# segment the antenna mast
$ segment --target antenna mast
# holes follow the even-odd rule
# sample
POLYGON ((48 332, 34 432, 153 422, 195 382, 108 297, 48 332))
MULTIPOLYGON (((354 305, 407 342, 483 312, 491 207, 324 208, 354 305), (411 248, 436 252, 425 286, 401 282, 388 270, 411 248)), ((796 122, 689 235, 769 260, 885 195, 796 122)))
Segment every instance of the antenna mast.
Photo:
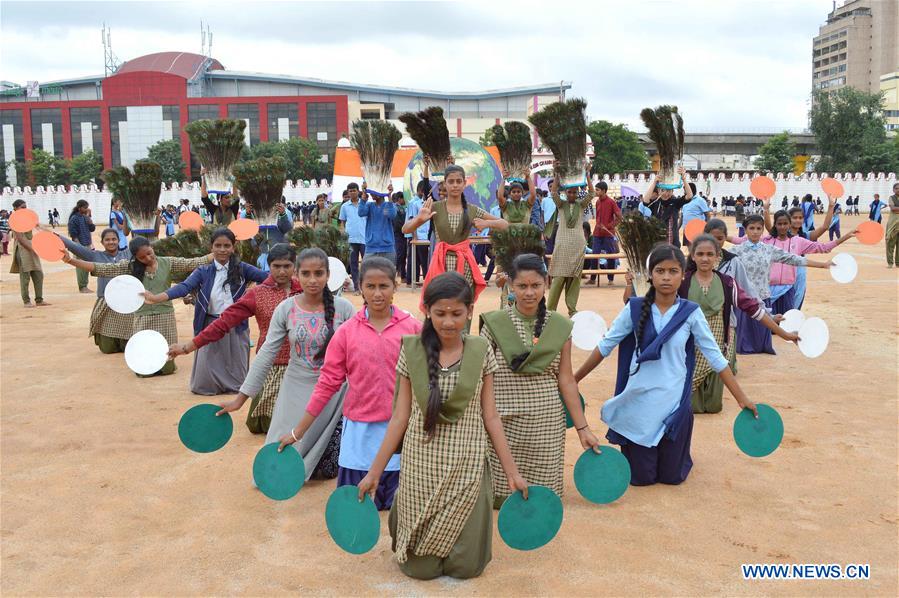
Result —
POLYGON ((103 48, 104 48, 104 76, 107 77, 115 73, 118 68, 120 63, 112 50, 111 41, 111 28, 108 29, 104 21, 101 35, 103 48))

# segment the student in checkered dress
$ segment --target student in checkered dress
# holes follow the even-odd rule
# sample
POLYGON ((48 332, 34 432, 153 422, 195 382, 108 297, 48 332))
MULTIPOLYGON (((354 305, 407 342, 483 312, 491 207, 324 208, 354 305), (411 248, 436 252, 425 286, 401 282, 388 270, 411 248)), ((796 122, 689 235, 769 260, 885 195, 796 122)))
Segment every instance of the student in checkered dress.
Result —
POLYGON ((551 194, 557 209, 556 235, 548 273, 552 278, 547 307, 552 310, 556 310, 561 295, 564 289, 566 306, 570 317, 575 314, 580 287, 586 244, 582 226, 582 213, 592 201, 595 195, 594 189, 588 172, 586 177, 588 190, 586 195, 579 199, 577 187, 565 189, 566 201, 562 201, 559 194, 559 181, 558 176, 553 180, 551 194))
MULTIPOLYGON (((133 259, 110 263, 96 263, 73 258, 67 253, 63 258, 64 262, 100 277, 110 278, 128 273, 143 282, 146 292, 153 294, 163 292, 171 286, 173 274, 188 273, 201 266, 208 264, 212 261, 212 254, 192 259, 177 257, 156 256, 152 246, 147 238, 138 236, 128 244, 133 259)), ((154 330, 162 334, 170 345, 177 343, 178 339, 174 309, 170 301, 151 305, 146 303, 133 314, 132 334, 144 330, 154 330)), ((152 375, 171 375, 177 370, 173 360, 168 360, 162 369, 152 375)))
POLYGON ((393 454, 402 446, 399 486, 388 520, 394 550, 401 570, 410 577, 427 580, 443 575, 459 578, 478 577, 491 559, 493 487, 487 462, 488 436, 501 462, 510 488, 527 494, 527 483, 518 471, 507 444, 493 398, 493 376, 497 366, 493 351, 483 338, 463 334, 473 313, 474 296, 464 276, 450 271, 433 278, 424 292, 426 319, 421 335, 404 337, 397 364, 398 383, 393 413, 383 443, 367 475, 358 483, 360 496, 375 492, 382 472, 393 454))
MULTIPOLYGON (((513 306, 481 315, 480 333, 488 342, 495 355, 498 368, 494 376, 495 402, 514 461, 529 484, 548 487, 561 497, 563 490, 563 474, 566 424, 563 403, 572 415, 583 448, 598 446, 599 441, 589 428, 581 405, 571 363, 571 321, 557 312, 547 311, 545 297, 547 274, 543 259, 535 254, 522 254, 515 258, 509 273, 511 288, 515 298, 513 306)), ((511 492, 500 484, 494 487, 494 508, 499 508, 511 492)), ((490 450, 489 457, 494 479, 502 475, 502 465, 495 452, 490 450)))
MULTIPOLYGON (((105 287, 112 278, 100 277, 97 286, 97 299, 91 314, 89 332, 101 352, 106 354, 123 352, 133 330, 133 315, 114 312, 105 302, 105 287)), ((131 259, 131 254, 127 246, 123 249, 119 249, 119 237, 116 229, 108 228, 101 232, 101 242, 105 251, 97 251, 59 235, 67 250, 85 261, 109 264, 131 259)))

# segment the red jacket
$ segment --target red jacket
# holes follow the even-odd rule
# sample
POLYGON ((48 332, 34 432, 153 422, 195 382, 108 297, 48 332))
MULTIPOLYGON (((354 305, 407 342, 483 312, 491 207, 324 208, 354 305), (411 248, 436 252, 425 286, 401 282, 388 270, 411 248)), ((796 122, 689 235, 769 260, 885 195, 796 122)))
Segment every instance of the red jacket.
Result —
POLYGON ((616 235, 615 230, 617 223, 621 216, 621 212, 616 202, 607 195, 605 197, 597 200, 596 205, 596 222, 593 234, 594 237, 612 237, 616 235))
MULTIPOLYGON (((280 289, 270 275, 265 281, 247 291, 241 298, 226 309, 220 316, 201 331, 192 341, 197 349, 203 346, 221 339, 232 329, 255 315, 259 328, 259 337, 256 348, 257 354, 263 345, 274 310, 284 299, 302 292, 300 285, 296 279, 292 279, 290 291, 280 289)), ((275 360, 273 365, 287 365, 290 357, 290 346, 286 338, 275 360)))

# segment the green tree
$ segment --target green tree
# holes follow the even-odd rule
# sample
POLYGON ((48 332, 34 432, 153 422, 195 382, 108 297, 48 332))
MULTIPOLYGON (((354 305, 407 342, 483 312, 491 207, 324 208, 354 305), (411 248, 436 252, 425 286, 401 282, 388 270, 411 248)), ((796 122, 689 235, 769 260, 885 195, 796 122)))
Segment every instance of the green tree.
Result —
POLYGON ((186 165, 182 158, 180 141, 175 139, 158 142, 149 148, 148 153, 148 160, 159 163, 162 168, 162 179, 164 183, 169 184, 176 182, 183 182, 185 178, 184 172, 186 165))
MULTIPOLYGON (((330 162, 326 163, 321 162, 322 150, 316 143, 305 138, 296 137, 283 141, 262 142, 257 144, 242 154, 241 161, 279 156, 285 159, 287 166, 287 179, 292 180, 319 180, 325 178, 330 180, 333 174, 330 162)), ((334 157, 329 155, 329 159, 334 157)))
POLYGON ((886 140, 885 121, 883 114, 883 97, 881 93, 868 93, 849 87, 844 87, 830 93, 819 91, 815 92, 810 116, 811 130, 815 135, 821 158, 815 165, 817 172, 862 172, 867 165, 879 163, 882 159, 886 140))
POLYGON ((32 187, 54 185, 72 185, 73 174, 71 161, 56 156, 41 149, 33 149, 32 158, 27 164, 27 181, 32 187))
POLYGON ((103 168, 102 158, 97 152, 90 150, 79 155, 73 158, 71 162, 72 183, 78 185, 86 185, 98 180, 103 168))
POLYGON ((796 154, 796 145, 791 141, 789 132, 785 131, 783 133, 772 136, 767 142, 760 147, 759 151, 759 155, 754 162, 755 168, 761 171, 775 173, 792 173, 794 168, 793 158, 796 154))
POLYGON ((595 155, 593 159, 592 172, 600 176, 607 174, 611 175, 633 170, 645 170, 650 166, 647 154, 639 140, 637 134, 631 131, 624 124, 615 124, 602 120, 590 122, 586 130, 592 141, 595 155))
POLYGON ((486 129, 484 134, 479 138, 478 143, 483 147, 491 146, 494 145, 492 127, 486 129))

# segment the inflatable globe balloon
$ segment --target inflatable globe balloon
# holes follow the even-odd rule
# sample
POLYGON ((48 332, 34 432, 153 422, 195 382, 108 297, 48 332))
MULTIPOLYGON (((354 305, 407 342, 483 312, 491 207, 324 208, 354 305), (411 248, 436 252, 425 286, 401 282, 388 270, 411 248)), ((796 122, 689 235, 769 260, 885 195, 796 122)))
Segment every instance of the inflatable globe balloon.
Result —
MULTIPOLYGON (((503 182, 502 174, 495 160, 479 143, 462 138, 450 138, 451 148, 456 164, 464 168, 467 180, 464 195, 468 202, 489 211, 496 201, 496 191, 503 182)), ((422 152, 418 151, 413 156, 404 173, 403 193, 408 203, 413 197, 417 186, 422 177, 422 152)), ((432 177, 431 181, 435 196, 438 181, 432 177)))

